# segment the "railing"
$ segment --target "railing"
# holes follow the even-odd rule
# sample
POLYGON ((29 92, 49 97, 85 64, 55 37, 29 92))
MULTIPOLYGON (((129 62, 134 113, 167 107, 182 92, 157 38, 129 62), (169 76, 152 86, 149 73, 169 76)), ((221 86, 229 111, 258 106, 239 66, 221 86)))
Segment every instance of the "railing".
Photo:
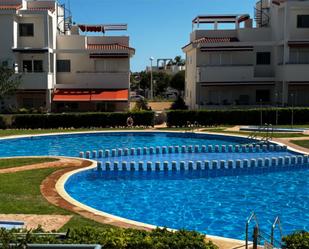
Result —
POLYGON ((86 72, 78 71, 80 72, 68 73, 57 73, 57 83, 56 87, 61 88, 70 88, 70 85, 75 88, 80 88, 80 89, 93 87, 94 88, 119 89, 126 89, 129 84, 129 72, 108 73, 96 72, 86 72))
POLYGON ((263 231, 259 228, 259 225, 256 214, 253 212, 246 222, 246 244, 245 249, 249 249, 249 225, 253 219, 254 222, 255 220, 255 225, 253 233, 253 249, 257 249, 262 240, 264 243, 264 247, 271 248, 281 248, 282 244, 282 231, 280 219, 279 217, 276 217, 271 229, 271 234, 268 234, 263 231), (274 231, 277 225, 280 231, 280 241, 276 240, 274 235, 274 231))
POLYGON ((255 15, 255 19, 257 23, 260 27, 263 27, 268 26, 269 22, 270 22, 270 18, 268 14, 266 14, 265 10, 269 10, 269 2, 264 0, 260 0, 262 1, 257 2, 255 9, 254 7, 255 15), (265 1, 267 5, 265 8, 263 5, 263 4, 265 1))
POLYGON ((21 73, 20 75, 22 76, 21 81, 21 85, 18 87, 21 89, 49 89, 52 87, 53 83, 53 78, 49 76, 52 76, 52 73, 42 72, 28 72, 26 73, 21 73))
POLYGON ((247 64, 249 65, 214 65, 202 66, 197 68, 197 81, 200 82, 212 82, 233 81, 252 81, 254 78, 254 69, 253 65, 247 64))
POLYGON ((272 226, 271 231, 271 244, 274 245, 276 241, 275 242, 274 236, 274 232, 276 227, 280 228, 279 229, 281 242, 280 240, 279 244, 281 248, 282 234, 282 229, 280 219, 281 218, 277 217, 276 218, 272 226))
POLYGON ((249 226, 252 220, 254 221, 256 226, 255 227, 258 231, 259 227, 258 220, 256 214, 255 215, 254 211, 248 219, 246 223, 246 247, 244 248, 249 249, 249 226))
POLYGON ((250 134, 247 138, 251 139, 255 139, 259 137, 261 137, 260 142, 265 143, 265 142, 269 143, 269 141, 271 141, 273 137, 274 129, 272 125, 273 124, 267 124, 267 123, 263 126, 259 126, 257 131, 254 132, 250 134))

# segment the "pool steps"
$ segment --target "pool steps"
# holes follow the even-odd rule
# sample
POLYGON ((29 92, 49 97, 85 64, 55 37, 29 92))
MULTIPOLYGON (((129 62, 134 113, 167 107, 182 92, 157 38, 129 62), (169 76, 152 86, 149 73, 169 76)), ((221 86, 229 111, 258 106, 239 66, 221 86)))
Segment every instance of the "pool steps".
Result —
POLYGON ((85 158, 89 159, 117 157, 126 156, 144 155, 167 154, 173 154, 196 153, 251 153, 274 152, 283 152, 287 151, 287 147, 278 145, 260 145, 253 145, 210 145, 206 146, 206 145, 201 146, 197 145, 181 146, 169 146, 145 147, 117 149, 92 151, 80 152, 79 155, 80 158, 85 158))
POLYGON ((162 161, 164 162, 158 161, 154 162, 150 161, 129 161, 131 162, 123 161, 113 161, 97 162, 97 170, 102 171, 167 171, 202 170, 225 169, 234 169, 257 168, 284 167, 300 165, 309 166, 309 159, 308 155, 299 155, 297 156, 274 157, 268 158, 249 159, 235 160, 222 160, 186 161, 162 161))

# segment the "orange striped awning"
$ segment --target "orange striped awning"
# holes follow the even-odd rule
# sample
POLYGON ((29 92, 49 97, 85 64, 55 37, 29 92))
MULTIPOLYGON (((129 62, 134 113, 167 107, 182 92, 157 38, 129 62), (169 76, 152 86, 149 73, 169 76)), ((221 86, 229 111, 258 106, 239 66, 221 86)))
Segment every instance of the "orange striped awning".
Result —
POLYGON ((101 101, 128 101, 129 94, 127 89, 119 90, 88 90, 68 89, 70 90, 60 89, 62 90, 57 90, 54 92, 53 99, 54 102, 80 102, 101 101))
MULTIPOLYGON (((17 5, 0 5, 0 10, 17 10, 21 8, 23 6, 20 4, 15 4, 17 5)), ((1 4, 1 1, 0 3, 1 4)))

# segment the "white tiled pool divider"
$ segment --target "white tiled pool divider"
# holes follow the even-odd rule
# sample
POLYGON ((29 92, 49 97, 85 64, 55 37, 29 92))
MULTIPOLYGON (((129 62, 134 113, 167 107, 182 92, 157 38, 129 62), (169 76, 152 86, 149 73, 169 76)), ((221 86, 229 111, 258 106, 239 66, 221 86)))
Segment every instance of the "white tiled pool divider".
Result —
POLYGON ((153 162, 149 161, 147 163, 147 171, 153 171, 153 168, 152 163, 153 162))
POLYGON ((117 150, 116 149, 112 149, 112 157, 116 157, 117 155, 117 150))
POLYGON ((122 168, 122 171, 127 171, 128 167, 127 169, 128 165, 127 167, 128 163, 125 161, 124 160, 121 164, 122 168))
POLYGON ((113 158, 113 161, 105 161, 105 163, 99 161, 97 169, 100 171, 152 171, 157 170, 155 171, 197 170, 220 169, 230 169, 271 167, 304 165, 308 166, 309 160, 307 155, 294 155, 282 157, 261 158, 251 159, 238 159, 203 161, 166 161, 158 161, 153 164, 151 161, 145 162, 142 160, 137 161, 132 160, 129 164, 125 161, 122 161, 122 157, 131 156, 137 156, 158 154, 197 153, 223 153, 227 152, 238 153, 248 153, 275 152, 286 152, 288 147, 284 146, 270 144, 262 146, 258 144, 256 145, 207 145, 174 146, 170 146, 145 147, 104 150, 80 152, 79 155, 82 158, 96 158, 101 159, 106 158, 113 158))
POLYGON ((104 154, 103 150, 99 150, 98 156, 99 158, 103 158, 104 154))
MULTIPOLYGON (((104 152, 104 158, 113 157, 129 156, 142 155, 162 154, 185 153, 226 153, 224 152, 233 153, 250 153, 273 152, 287 152, 287 146, 273 145, 262 145, 262 149, 260 144, 253 145, 207 145, 209 146, 204 145, 200 146, 201 145, 180 146, 182 147, 176 146, 157 146, 156 148, 152 147, 134 148, 128 148, 120 149, 122 148, 114 149, 106 149, 104 152)), ((89 151, 79 153, 80 158, 94 159, 103 157, 103 150, 95 150, 91 152, 89 151)))
POLYGON ((154 154, 155 150, 154 147, 150 147, 149 151, 150 155, 154 154))
POLYGON ((184 144, 181 148, 181 153, 186 153, 186 146, 184 144))

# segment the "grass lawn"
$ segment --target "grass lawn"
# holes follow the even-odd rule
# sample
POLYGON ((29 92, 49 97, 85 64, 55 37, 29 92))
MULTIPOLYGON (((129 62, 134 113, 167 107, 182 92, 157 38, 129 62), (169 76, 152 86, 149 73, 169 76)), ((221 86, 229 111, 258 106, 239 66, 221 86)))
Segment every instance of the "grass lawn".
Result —
POLYGON ((57 161, 57 159, 49 158, 19 158, 17 159, 0 159, 0 169, 4 169, 8 168, 19 167, 23 166, 36 164, 41 163, 52 162, 57 161))
POLYGON ((40 191, 40 184, 46 177, 58 169, 43 169, 37 170, 6 174, 0 174, 0 214, 49 214, 70 215, 74 215, 70 222, 67 223, 63 229, 67 229, 69 227, 74 228, 82 226, 105 227, 111 227, 106 225, 100 224, 82 217, 60 208, 52 205, 45 200, 40 191))
POLYGON ((297 140, 293 141, 289 141, 297 145, 305 148, 309 148, 309 140, 297 140))

